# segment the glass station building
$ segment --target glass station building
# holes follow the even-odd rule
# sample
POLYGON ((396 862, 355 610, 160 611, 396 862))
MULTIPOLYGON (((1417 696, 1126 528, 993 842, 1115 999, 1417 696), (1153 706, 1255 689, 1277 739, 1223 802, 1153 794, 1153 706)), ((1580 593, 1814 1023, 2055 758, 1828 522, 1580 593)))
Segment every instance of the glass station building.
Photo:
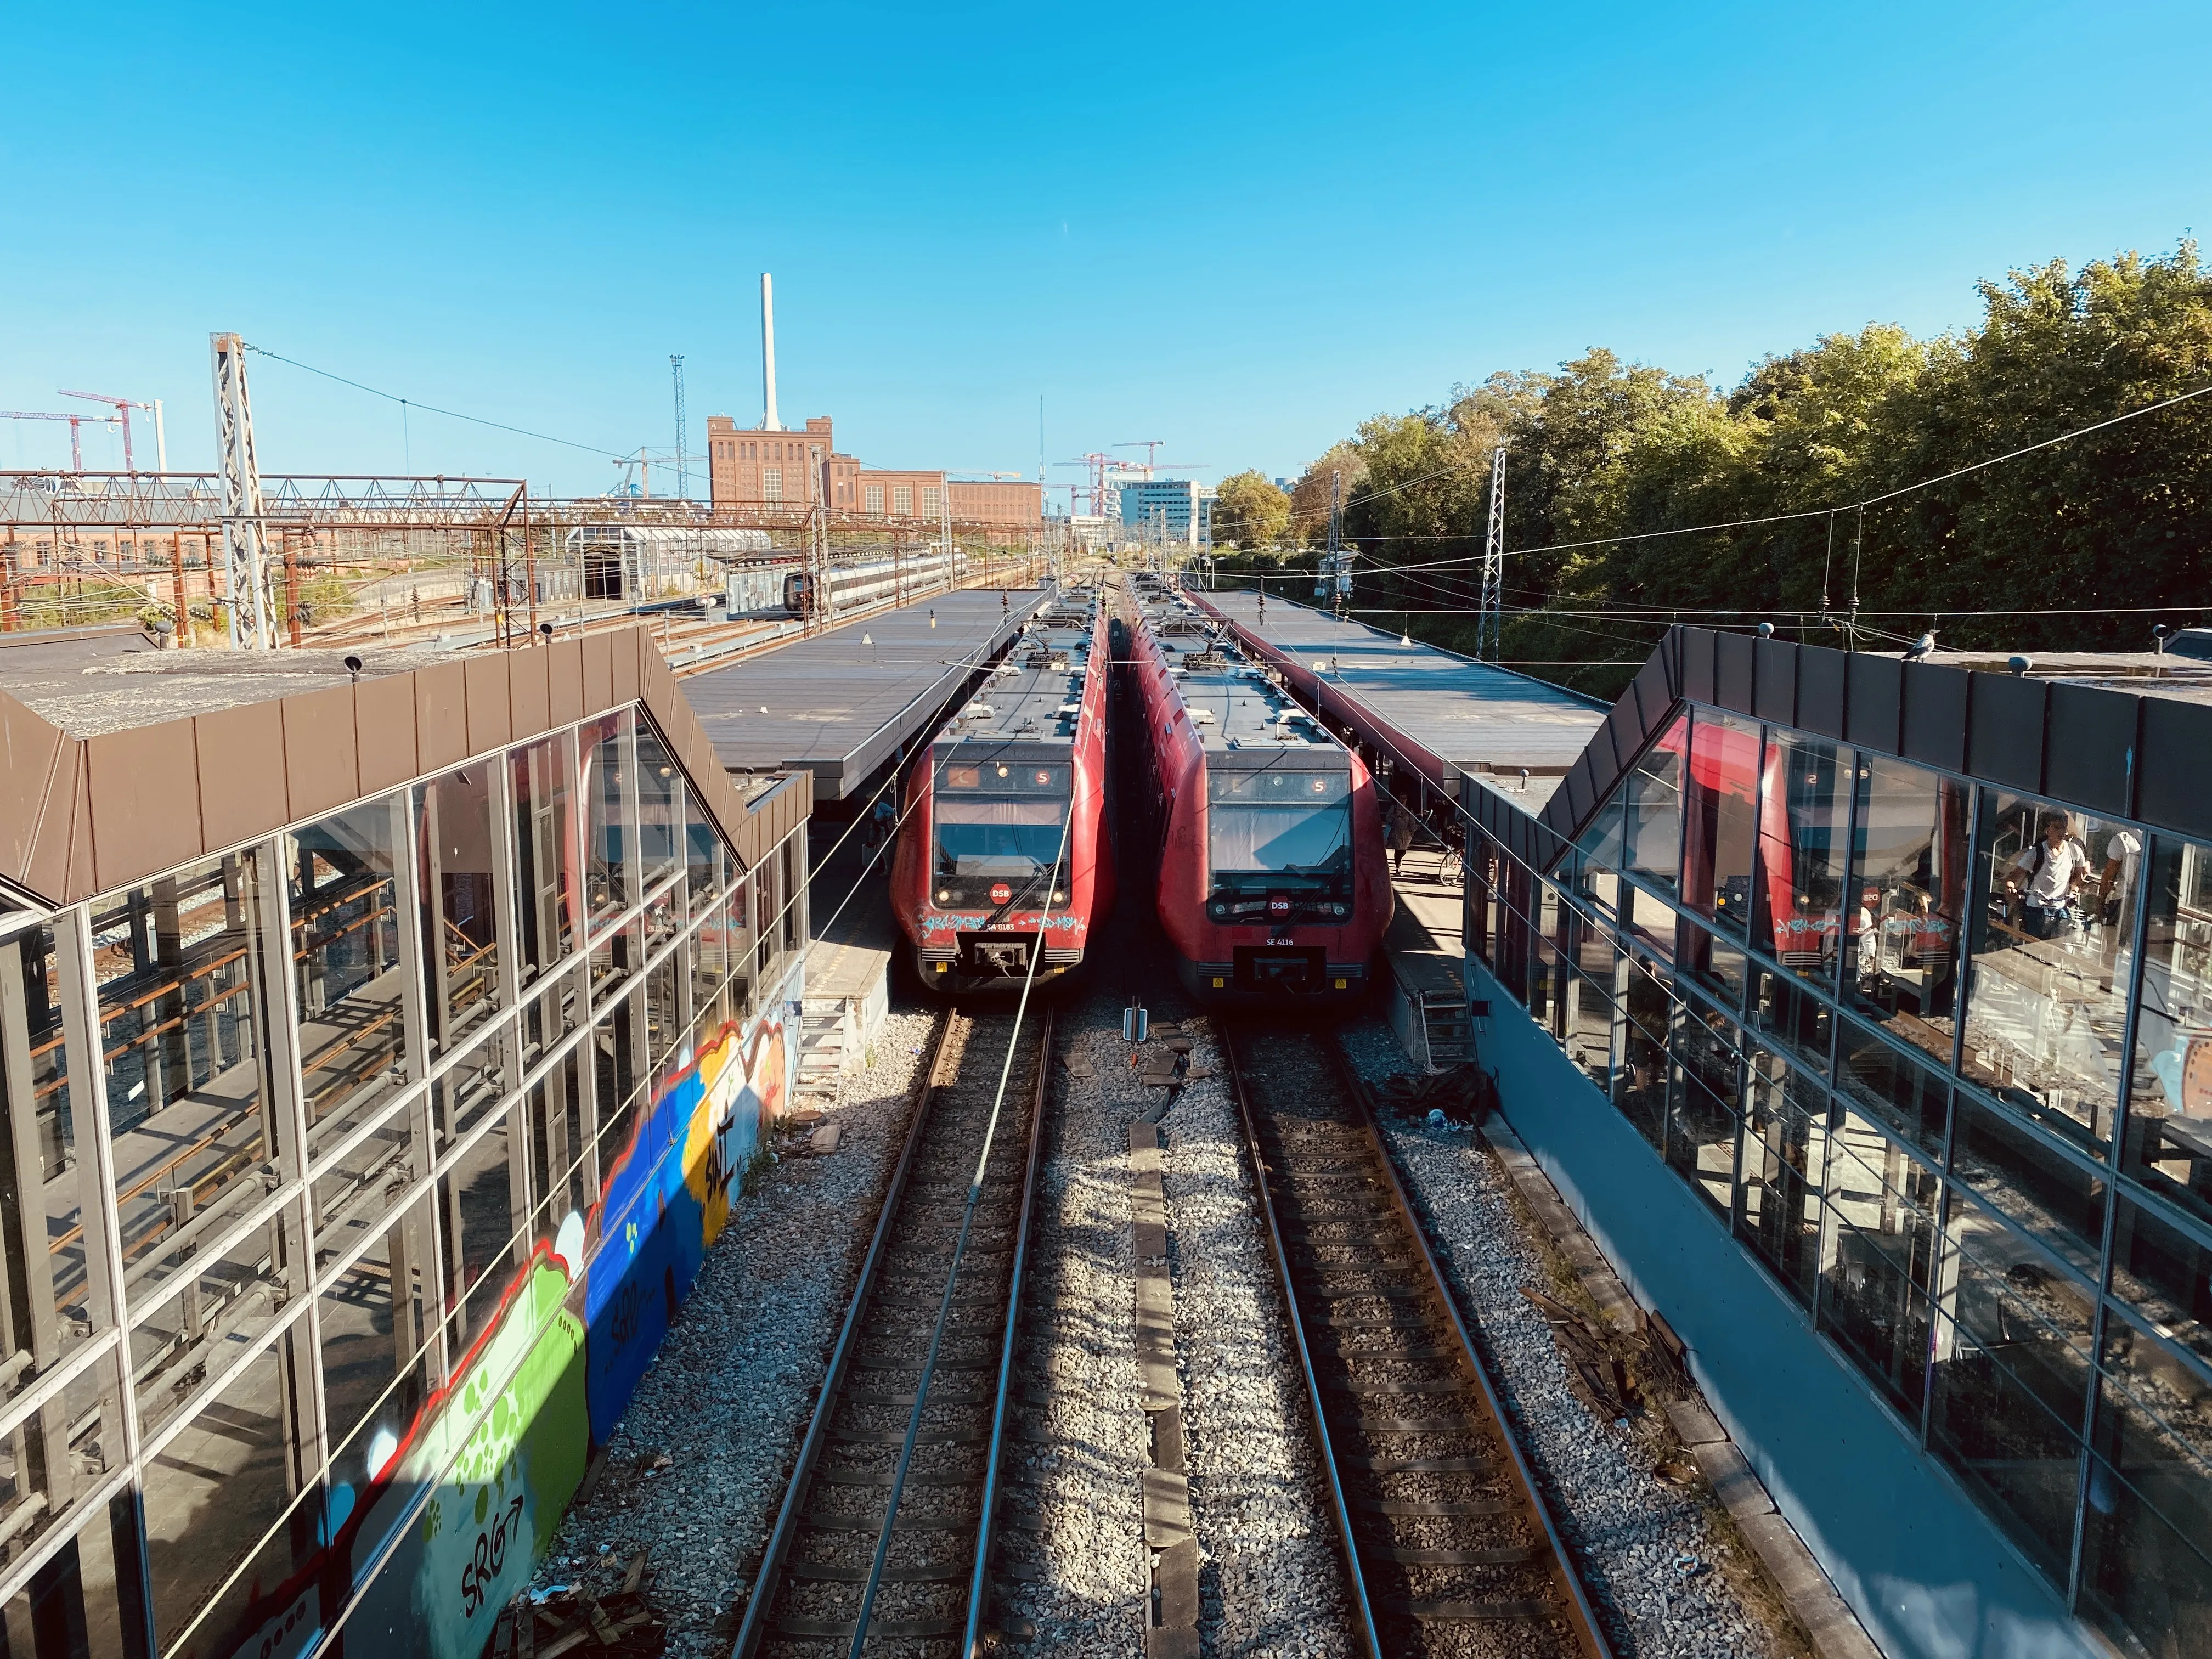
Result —
POLYGON ((680 1304, 794 1069, 805 901, 807 779, 726 775, 654 648, 635 631, 407 669, 420 656, 380 652, 358 677, 311 653, 209 672, 138 639, 27 639, 0 654, 0 1619, 7 1659, 274 1659, 348 1642, 369 1653, 477 1659, 498 1610, 522 1585, 680 1304), (58 653, 64 672, 113 672, 119 647, 150 706, 192 711, 157 723, 52 721, 7 690, 58 653))
POLYGON ((2084 658, 1990 672, 1676 629, 1541 807, 1469 780, 1468 976, 1485 1062, 1498 1068, 1505 1112, 1640 1295, 1680 1328, 1713 1405, 1877 1642, 1890 1654, 2212 1654, 2212 678, 2172 657, 2084 658))

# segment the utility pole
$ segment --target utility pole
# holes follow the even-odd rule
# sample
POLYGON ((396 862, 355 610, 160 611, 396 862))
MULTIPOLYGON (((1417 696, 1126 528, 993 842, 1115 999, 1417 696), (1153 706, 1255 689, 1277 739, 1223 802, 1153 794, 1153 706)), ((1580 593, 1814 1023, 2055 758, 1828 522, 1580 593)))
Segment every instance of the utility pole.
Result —
POLYGON ((1341 471, 1332 470, 1328 552, 1324 565, 1333 613, 1341 619, 1344 610, 1344 600, 1349 590, 1349 559, 1342 546, 1341 471))
POLYGON ((268 586, 268 562, 261 489, 252 428, 242 338, 237 334, 219 332, 210 335, 211 368, 218 431, 218 459, 222 488, 222 529, 228 600, 227 610, 229 641, 233 648, 273 649, 276 646, 268 586))
POLYGON ((678 478, 678 497, 689 500, 686 410, 684 371, 684 356, 679 354, 671 354, 669 360, 672 367, 676 434, 676 463, 678 478))
POLYGON ((1502 444, 1493 451, 1487 530, 1483 556, 1475 655, 1479 660, 1498 660, 1501 653, 1500 632, 1502 616, 1502 569, 1504 533, 1504 510, 1505 449, 1502 444))

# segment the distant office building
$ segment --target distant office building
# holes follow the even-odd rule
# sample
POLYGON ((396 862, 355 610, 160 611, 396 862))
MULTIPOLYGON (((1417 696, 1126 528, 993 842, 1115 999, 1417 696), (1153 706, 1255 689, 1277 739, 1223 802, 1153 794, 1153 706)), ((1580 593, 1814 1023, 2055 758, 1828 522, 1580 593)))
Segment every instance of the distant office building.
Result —
POLYGON ((1193 546, 1211 545, 1214 489, 1189 480, 1154 479, 1122 482, 1117 489, 1124 531, 1134 538, 1149 540, 1156 534, 1164 542, 1193 546))

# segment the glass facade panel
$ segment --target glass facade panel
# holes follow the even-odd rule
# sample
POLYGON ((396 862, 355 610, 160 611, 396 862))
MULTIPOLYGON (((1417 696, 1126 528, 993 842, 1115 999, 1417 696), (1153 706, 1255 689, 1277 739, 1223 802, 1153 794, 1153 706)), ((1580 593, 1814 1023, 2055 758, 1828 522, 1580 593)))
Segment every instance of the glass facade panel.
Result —
MULTIPOLYGON (((2113 1243, 2110 1291, 2177 1347, 2194 1356, 2212 1379, 2212 1234, 2124 1194, 2119 1200, 2113 1243)), ((2201 1383, 2198 1396, 2212 1409, 2212 1380, 2201 1383)), ((2212 1438, 2207 1438, 2205 1454, 2212 1458, 2212 1438)))
POLYGON ((1613 1037, 1613 1103, 1655 1149, 1664 1152, 1668 1084, 1667 1049, 1671 1007, 1668 982, 1660 964, 1638 951, 1626 956, 1626 974, 1622 1008, 1613 1037))
MULTIPOLYGON (((268 1592, 294 1585, 293 1614, 328 1621, 382 1542, 438 1521, 468 1433, 447 1412, 509 1408, 483 1368, 521 1353, 472 1346, 520 1297, 561 1297, 550 1267, 517 1273, 532 1240, 557 1243, 574 1287, 588 1266, 580 1221, 602 1200, 599 1135, 627 1139, 648 1112, 675 1112, 678 1135, 702 1133, 706 1107, 665 1087, 706 1021, 743 1020, 763 995, 751 908, 760 898, 650 732, 657 889, 643 886, 633 715, 537 740, 75 907, 0 944, 0 1659, 224 1659, 312 1644, 328 1623, 269 1625, 268 1592), (331 1553, 332 1528, 362 1504, 375 1511, 347 1557, 331 1553)), ((770 965, 788 972, 804 943, 804 841, 771 849, 770 965)), ((763 1115, 785 1109, 793 1034, 738 1030, 763 1115)), ((537 1385, 583 1357, 531 1348, 537 1385)), ((578 1370, 556 1388, 558 1411, 587 1410, 578 1370)), ((529 1462, 501 1455, 499 1480, 532 1486, 529 1462)), ((538 1494, 540 1527, 556 1525, 564 1489, 538 1494)), ((629 1212, 639 1231, 667 1224, 648 1205, 629 1212)), ((579 1323, 556 1343, 599 1340, 579 1323)))
POLYGON ((172 876, 93 902, 92 927, 126 1287, 135 1305, 143 1304, 198 1242, 222 1232, 268 1195, 260 1167, 291 1159, 282 1105, 271 1100, 257 1013, 263 984, 253 917, 263 896, 259 854, 251 851, 185 868, 172 876))
POLYGON ((635 726, 637 797, 643 885, 647 890, 676 872, 684 861, 684 811, 682 780, 674 763, 653 726, 641 720, 635 726))
MULTIPOLYGON (((2143 962, 2122 1168, 2147 1188, 2212 1224, 2212 848, 2162 835, 2153 842, 2145 905, 2143 962)), ((2112 872, 2120 890, 2126 890, 2124 872, 2112 872)), ((2125 917, 2118 915, 2113 927, 2124 933, 2125 917)))
POLYGON ((112 1349, 56 1392, 16 1417, 0 1435, 0 1567, 44 1537, 53 1527, 65 1522, 108 1471, 122 1463, 125 1449, 118 1364, 112 1349))
POLYGON ((318 1301, 324 1406, 334 1481, 362 1492, 386 1468, 432 1386, 434 1373, 428 1348, 435 1342, 437 1269, 432 1205, 420 1194, 403 1213, 391 1218, 375 1243, 325 1285, 318 1301))
POLYGON ((1854 1357, 1899 1413, 1916 1426, 1920 1419, 1930 1337, 1929 1295, 1936 1260, 1940 1182, 1935 1172, 1917 1162, 1867 1118, 1846 1109, 1838 1112, 1829 1148, 1825 1194, 1828 1233, 1822 1244, 1820 1326, 1854 1357))
POLYGON ((1794 973, 1826 987, 1834 985, 1839 952, 1847 847, 1846 829, 1856 763, 1852 750, 1822 739, 1779 732, 1770 733, 1761 771, 1758 880, 1754 884, 1752 943, 1794 973))
POLYGON ((1753 876, 1761 733, 1757 723, 1701 708, 1696 712, 1685 792, 1681 894, 1686 908, 1741 941, 1747 937, 1753 876))
POLYGON ((626 710, 585 724, 579 732, 582 792, 586 809, 586 892, 588 914, 594 928, 620 915, 629 905, 635 890, 635 834, 631 826, 635 816, 636 794, 628 756, 632 719, 626 710))
POLYGON ((12 1659, 148 1659, 142 1587, 137 1506, 135 1493, 118 1497, 104 1511, 88 1516, 78 1523, 76 1533, 0 1609, 0 1651, 12 1659))
POLYGON ((338 813, 285 836, 293 963, 311 1158, 343 1139, 381 1109, 410 1079, 405 1004, 413 989, 401 957, 398 880, 405 831, 404 796, 338 813))
POLYGON ((289 1331, 270 1346, 151 1462, 145 1486, 145 1519, 153 1608, 161 1651, 222 1654, 255 1589, 281 1583, 306 1562, 314 1547, 320 1520, 319 1489, 312 1431, 313 1407, 301 1397, 305 1346, 289 1331), (195 1628, 210 1639, 185 1641, 195 1628))
POLYGON ((274 1325, 305 1283, 301 1219, 296 1205, 285 1202, 228 1238, 198 1233, 184 1242, 167 1269, 139 1286, 149 1306, 133 1318, 129 1352, 142 1431, 169 1420, 226 1370, 241 1351, 274 1325))
POLYGON ((105 1272, 89 1247, 87 1219, 106 1212, 94 1163, 84 1155, 70 1086, 53 932, 38 927, 0 945, 0 1111, 6 1120, 0 1138, 0 1401, 14 1397, 96 1332, 111 1325, 105 1272))
POLYGON ((2118 1099, 2132 945, 2096 911, 2091 848, 2110 844, 2112 828, 2029 799, 1984 788, 1979 805, 1962 1074, 1977 1087, 2051 1123, 2084 1148, 2101 1154, 2108 1140, 2118 1099))
POLYGON ((1757 967, 1753 970, 1749 1011, 1749 1024, 1775 1045, 1786 1048, 1799 1068, 1823 1075, 1827 1074, 1834 1019, 1829 1006, 1794 976, 1757 967))
POLYGON ((422 919, 431 1046, 434 1052, 451 1049, 497 1013, 505 1004, 496 893, 505 851, 494 839, 495 766, 479 763, 416 787, 422 919))
POLYGON ((2093 1282, 2097 1277, 2108 1187, 2102 1173, 2022 1121, 1962 1094, 1954 1131, 1953 1176, 1984 1201, 2020 1224, 2093 1282))
POLYGON ((462 1354, 490 1325, 508 1278, 509 1248, 526 1220, 526 1184, 517 1164, 520 1144, 515 1133, 517 1108, 509 1106, 439 1180, 441 1243, 449 1353, 462 1354))
POLYGON ((1758 1043, 1747 1043, 1744 1141, 1735 1189, 1735 1229, 1798 1300, 1811 1304, 1819 1264, 1820 1196, 1826 1150, 1827 1097, 1817 1081, 1758 1043))
POLYGON ((1966 907, 1969 793, 1967 787, 1902 761, 1862 755, 1858 769, 1844 990, 1850 1005, 1869 1020, 1888 1026, 1901 1040, 1949 1062, 1954 1028, 1957 965, 1966 907))
POLYGON ((1656 889, 1671 893, 1675 890, 1680 869, 1684 776, 1690 741, 1689 718, 1680 714, 1654 742, 1623 783, 1621 869, 1656 889))
POLYGON ((582 881, 576 853, 574 801, 568 775, 568 740, 549 738, 510 752, 509 784, 515 823, 514 866, 519 963, 522 984, 529 984, 568 954, 574 945, 577 895, 582 881))
POLYGON ((1741 1030, 1721 1013, 1692 1005, 1678 1017, 1674 1042, 1674 1062, 1670 1084, 1671 1109, 1665 1152, 1668 1163, 1723 1217, 1730 1212, 1735 1175, 1743 1048, 1741 1030))
POLYGON ((1716 1001, 1733 1010, 1742 1006, 1746 989, 1747 958, 1741 946, 1686 919, 1681 922, 1677 953, 1678 974, 1706 992, 1716 1001))
POLYGON ((1845 1016, 1838 1024, 1836 1079, 1840 1090, 1854 1107, 1869 1112, 1895 1134, 1938 1160, 1943 1157, 1948 1130, 1950 1086, 1946 1074, 1879 1037, 1856 1020, 1845 1016))

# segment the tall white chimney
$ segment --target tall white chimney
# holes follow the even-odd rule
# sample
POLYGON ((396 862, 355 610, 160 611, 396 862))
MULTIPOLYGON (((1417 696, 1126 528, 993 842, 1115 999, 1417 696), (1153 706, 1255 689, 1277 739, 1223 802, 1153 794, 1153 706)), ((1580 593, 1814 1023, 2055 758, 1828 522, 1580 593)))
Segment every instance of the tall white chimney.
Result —
POLYGON ((763 273, 761 278, 761 295, 764 410, 763 430, 781 431, 777 408, 772 279, 771 273, 763 273))

